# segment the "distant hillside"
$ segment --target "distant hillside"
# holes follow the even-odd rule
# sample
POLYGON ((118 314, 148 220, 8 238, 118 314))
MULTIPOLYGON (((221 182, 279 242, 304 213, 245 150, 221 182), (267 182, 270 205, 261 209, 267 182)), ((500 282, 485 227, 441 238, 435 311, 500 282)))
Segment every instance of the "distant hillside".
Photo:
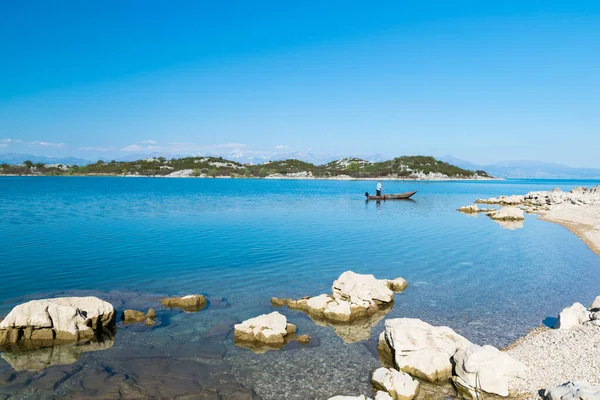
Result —
POLYGON ((0 174, 33 175, 108 175, 194 177, 245 177, 268 178, 347 178, 426 179, 479 179, 492 177, 484 171, 471 171, 428 156, 404 156, 381 162, 372 162, 357 158, 345 158, 322 165, 316 165, 295 159, 271 161, 256 165, 246 164, 215 157, 187 157, 168 160, 163 157, 154 157, 131 161, 114 161, 106 162, 101 160, 95 163, 83 166, 52 163, 54 164, 35 163, 29 160, 18 166, 5 164, 0 165, 0 174))
POLYGON ((497 177, 510 178, 569 179, 600 179, 600 169, 590 168, 578 168, 570 167, 560 164, 535 161, 522 160, 512 161, 504 161, 489 165, 479 165, 449 156, 441 157, 442 160, 466 169, 482 169, 497 177))

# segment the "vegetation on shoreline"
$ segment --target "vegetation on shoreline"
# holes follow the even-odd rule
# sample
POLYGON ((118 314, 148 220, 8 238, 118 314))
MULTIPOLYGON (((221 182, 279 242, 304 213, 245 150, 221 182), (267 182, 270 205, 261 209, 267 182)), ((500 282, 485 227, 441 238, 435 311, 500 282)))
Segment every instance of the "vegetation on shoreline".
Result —
POLYGON ((262 164, 251 165, 214 157, 188 157, 169 160, 163 157, 144 159, 130 162, 112 161, 108 162, 100 161, 84 166, 53 164, 37 164, 27 161, 20 165, 0 164, 0 175, 32 175, 53 176, 76 175, 101 175, 172 176, 261 178, 270 177, 299 177, 332 178, 343 176, 354 178, 395 178, 399 179, 422 178, 430 174, 440 174, 454 179, 491 178, 485 171, 469 171, 428 156, 404 156, 382 162, 371 162, 356 158, 345 158, 322 165, 317 165, 293 159, 266 162, 262 164))

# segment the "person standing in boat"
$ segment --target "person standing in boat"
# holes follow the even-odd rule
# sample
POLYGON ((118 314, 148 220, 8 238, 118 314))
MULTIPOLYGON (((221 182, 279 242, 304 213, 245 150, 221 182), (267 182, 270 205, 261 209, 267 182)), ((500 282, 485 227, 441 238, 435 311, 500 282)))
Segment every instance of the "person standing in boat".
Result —
POLYGON ((381 196, 381 194, 384 189, 381 181, 380 180, 377 184, 376 193, 377 196, 381 196))

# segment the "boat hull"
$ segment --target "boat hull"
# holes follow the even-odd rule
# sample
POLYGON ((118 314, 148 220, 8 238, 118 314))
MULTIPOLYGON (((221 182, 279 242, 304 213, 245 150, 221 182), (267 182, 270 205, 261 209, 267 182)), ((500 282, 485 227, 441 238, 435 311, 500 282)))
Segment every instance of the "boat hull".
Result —
POLYGON ((367 196, 368 201, 369 200, 397 200, 408 199, 414 195, 418 191, 414 191, 412 192, 408 192, 397 194, 382 195, 380 196, 371 195, 367 196))

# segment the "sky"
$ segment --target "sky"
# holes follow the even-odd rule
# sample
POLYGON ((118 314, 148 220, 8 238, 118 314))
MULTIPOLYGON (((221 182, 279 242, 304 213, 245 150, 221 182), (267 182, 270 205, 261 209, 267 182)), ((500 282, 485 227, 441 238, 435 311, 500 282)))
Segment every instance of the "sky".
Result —
POLYGON ((90 159, 157 153, 167 155, 207 154, 267 156, 280 153, 359 155, 380 154, 387 158, 403 155, 448 155, 482 164, 521 159, 557 162, 578 167, 600 167, 600 1, 507 0, 441 1, 231 1, 13 1, 0 1, 0 151, 90 159))

